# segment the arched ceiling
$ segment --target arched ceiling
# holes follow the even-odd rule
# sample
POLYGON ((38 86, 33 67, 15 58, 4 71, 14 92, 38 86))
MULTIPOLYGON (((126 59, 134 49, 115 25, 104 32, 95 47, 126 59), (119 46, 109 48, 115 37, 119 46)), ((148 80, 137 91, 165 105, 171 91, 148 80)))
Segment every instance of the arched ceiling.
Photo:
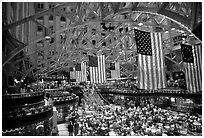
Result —
POLYGON ((143 30, 155 32, 156 31, 162 32, 163 40, 163 45, 166 59, 175 64, 178 68, 182 69, 181 55, 179 52, 179 42, 184 40, 181 38, 185 37, 185 43, 193 44, 200 44, 201 42, 196 35, 191 33, 195 28, 199 24, 202 22, 202 7, 201 3, 181 2, 82 2, 74 3, 68 2, 66 3, 58 3, 52 8, 42 11, 18 21, 13 22, 9 24, 5 24, 2 29, 3 33, 3 48, 2 52, 3 62, 3 70, 9 74, 20 77, 21 79, 29 75, 33 77, 38 77, 39 74, 44 74, 60 70, 66 69, 78 62, 83 61, 88 61, 88 55, 93 54, 105 54, 107 66, 109 62, 119 61, 122 65, 126 65, 121 71, 128 76, 135 72, 134 67, 136 64, 136 49, 133 29, 136 28, 143 30), (53 38, 51 42, 44 37, 40 37, 26 44, 12 37, 9 30, 27 22, 32 21, 38 25, 42 25, 40 19, 43 16, 54 17, 53 23, 57 17, 65 17, 66 21, 65 25, 52 29, 50 36, 53 38), (38 65, 34 65, 30 62, 30 58, 39 51, 45 50, 48 46, 57 49, 57 52, 50 57, 41 61, 38 65), (30 47, 42 41, 49 44, 46 46, 39 48, 32 53, 26 54, 23 52, 26 47, 30 47), (132 70, 128 68, 128 65, 132 65, 132 70), (64 12, 63 8, 69 9, 64 12), (46 64, 46 66, 41 66, 42 64, 46 64), (53 63, 48 65, 49 62, 53 63))

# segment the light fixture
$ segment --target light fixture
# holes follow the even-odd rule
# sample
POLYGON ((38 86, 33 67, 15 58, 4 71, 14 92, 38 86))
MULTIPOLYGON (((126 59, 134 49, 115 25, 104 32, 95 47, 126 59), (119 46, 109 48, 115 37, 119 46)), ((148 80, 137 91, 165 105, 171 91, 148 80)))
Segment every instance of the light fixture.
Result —
POLYGON ((137 24, 140 26, 141 26, 144 24, 142 23, 137 24))
POLYGON ((44 36, 46 41, 49 42, 51 41, 51 33, 50 29, 45 27, 44 30, 44 36))
POLYGON ((165 33, 168 33, 170 31, 165 31, 165 33))
POLYGON ((184 30, 178 30, 178 32, 183 33, 184 33, 184 30))

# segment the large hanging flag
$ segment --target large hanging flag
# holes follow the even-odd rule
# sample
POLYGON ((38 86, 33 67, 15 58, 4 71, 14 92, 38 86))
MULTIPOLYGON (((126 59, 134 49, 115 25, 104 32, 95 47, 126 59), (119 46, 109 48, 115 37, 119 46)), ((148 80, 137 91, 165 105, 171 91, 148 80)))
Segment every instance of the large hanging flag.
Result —
POLYGON ((76 75, 76 82, 86 82, 87 81, 87 77, 86 72, 87 74, 86 69, 86 63, 84 62, 80 62, 82 63, 77 63, 75 67, 76 71, 75 73, 76 75))
POLYGON ((76 76, 75 67, 70 67, 70 80, 74 82, 76 81, 76 76))
POLYGON ((135 33, 135 38, 137 47, 138 59, 138 88, 143 89, 150 89, 154 90, 162 88, 166 88, 166 77, 164 69, 164 57, 163 53, 162 40, 161 33, 158 32, 154 33, 147 32, 136 29, 134 29, 135 33))
POLYGON ((90 77, 90 83, 105 83, 106 81, 106 77, 105 62, 105 55, 93 56, 89 55, 89 65, 90 69, 89 67, 90 71, 89 69, 90 77))
POLYGON ((113 62, 115 63, 110 63, 111 77, 111 78, 116 79, 120 78, 120 66, 119 62, 113 62))
POLYGON ((181 49, 183 61, 184 67, 185 76, 186 80, 187 88, 190 92, 197 92, 202 90, 202 62, 202 50, 200 45, 191 46, 189 45, 181 44, 181 49))

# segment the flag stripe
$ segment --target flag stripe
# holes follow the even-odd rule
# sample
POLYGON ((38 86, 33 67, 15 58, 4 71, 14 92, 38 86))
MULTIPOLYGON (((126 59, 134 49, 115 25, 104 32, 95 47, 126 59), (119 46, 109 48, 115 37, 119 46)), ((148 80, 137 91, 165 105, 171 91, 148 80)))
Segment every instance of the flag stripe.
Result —
POLYGON ((202 52, 201 54, 202 48, 201 46, 197 46, 197 51, 198 55, 197 53, 197 59, 199 59, 198 62, 198 76, 199 80, 198 78, 199 82, 199 89, 202 90, 202 68, 201 70, 202 65, 201 61, 202 57, 202 52))
POLYGON ((103 82, 101 81, 102 79, 102 57, 100 56, 98 56, 98 78, 97 82, 99 83, 103 82))
MULTIPOLYGON (((157 68, 155 68, 159 66, 159 63, 158 65, 159 62, 155 62, 160 60, 159 57, 159 48, 156 48, 152 47, 153 53, 156 53, 156 55, 154 54, 152 54, 152 64, 151 64, 153 67, 153 77, 152 77, 154 81, 153 81, 152 85, 153 84, 155 85, 152 87, 156 87, 157 83, 160 87, 160 83, 159 85, 160 81, 160 78, 158 73, 156 72, 157 68), (158 79, 158 83, 157 81, 158 79)), ((156 40, 154 41, 152 41, 152 45, 160 46, 158 44, 157 36, 156 38, 155 33, 151 33, 151 37, 156 40)))
MULTIPOLYGON (((198 70, 197 72, 198 66, 197 68, 198 63, 197 62, 198 60, 193 61, 196 63, 194 64, 193 64, 192 68, 193 66, 193 71, 195 72, 193 72, 195 75, 194 80, 195 78, 194 83, 195 88, 199 88, 198 75, 198 70)), ((197 59, 196 55, 197 55, 196 51, 197 53, 196 49, 197 48, 193 46, 193 58, 194 56, 196 60, 197 59)), ((196 92, 196 89, 195 90, 196 92)))
POLYGON ((106 79, 106 73, 105 60, 105 56, 103 56, 103 80, 104 78, 103 82, 106 83, 107 82, 106 79))

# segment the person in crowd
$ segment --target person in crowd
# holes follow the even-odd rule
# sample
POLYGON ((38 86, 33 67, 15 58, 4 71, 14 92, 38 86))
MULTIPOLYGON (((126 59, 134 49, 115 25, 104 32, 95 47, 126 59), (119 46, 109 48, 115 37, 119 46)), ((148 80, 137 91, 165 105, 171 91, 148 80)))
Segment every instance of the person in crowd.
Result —
POLYGON ((52 131, 52 136, 58 136, 58 128, 55 126, 52 131))
POLYGON ((68 128, 69 136, 73 136, 74 128, 73 123, 70 121, 68 125, 68 128))

